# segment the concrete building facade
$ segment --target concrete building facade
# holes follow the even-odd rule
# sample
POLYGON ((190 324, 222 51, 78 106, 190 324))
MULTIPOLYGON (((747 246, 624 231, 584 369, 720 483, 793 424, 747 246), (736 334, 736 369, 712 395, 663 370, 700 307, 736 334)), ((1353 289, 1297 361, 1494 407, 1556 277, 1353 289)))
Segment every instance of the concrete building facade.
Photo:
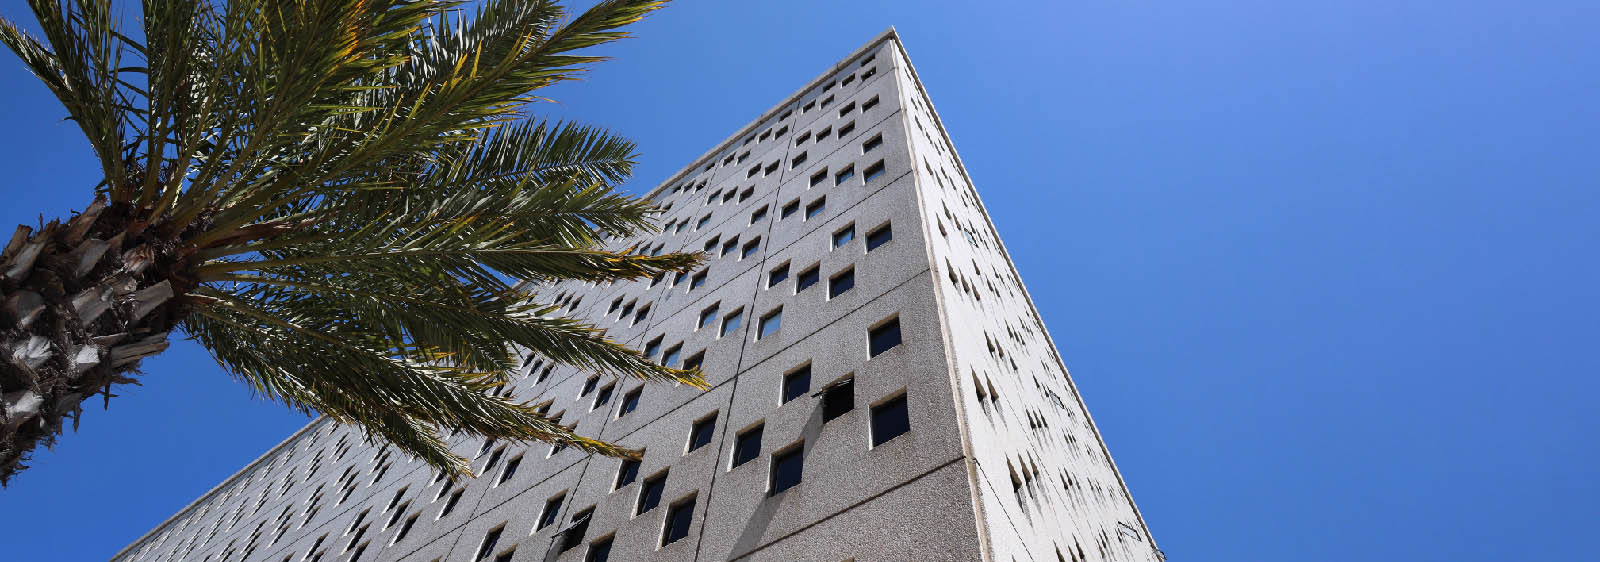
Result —
POLYGON ((896 34, 890 30, 869 42, 649 193, 665 209, 661 234, 617 243, 651 252, 706 251, 706 266, 695 272, 615 285, 560 284, 543 290, 566 310, 668 365, 700 365, 713 387, 708 391, 603 378, 531 356, 511 391, 585 434, 645 451, 637 464, 550 447, 451 439, 481 476, 454 483, 383 445, 364 443, 360 431, 318 419, 116 555, 118 561, 631 561, 913 561, 1058 562, 1163 560, 1039 318, 896 34))

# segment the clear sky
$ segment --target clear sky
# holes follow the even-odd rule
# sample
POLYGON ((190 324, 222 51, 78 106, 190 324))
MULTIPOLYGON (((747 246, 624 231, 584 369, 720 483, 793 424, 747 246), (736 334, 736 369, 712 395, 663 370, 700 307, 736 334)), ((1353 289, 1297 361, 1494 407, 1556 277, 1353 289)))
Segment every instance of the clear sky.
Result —
MULTIPOLYGON (((1241 1, 1227 2, 681 2, 634 28, 640 37, 604 50, 618 60, 598 67, 586 81, 550 92, 562 103, 539 110, 613 127, 639 141, 641 157, 633 190, 648 189, 889 25, 895 25, 1160 546, 1173 561, 1594 560, 1597 446, 1600 313, 1600 96, 1600 5, 1593 2, 1241 1)), ((250 396, 191 342, 179 342, 104 411, 92 402, 80 428, 0 494, 5 557, 14 560, 103 560, 308 421, 250 396)), ((87 205, 97 172, 81 135, 42 86, 10 54, 0 54, 0 224, 34 223, 87 205)), ((0 13, 27 18, 22 0, 0 0, 0 13)))

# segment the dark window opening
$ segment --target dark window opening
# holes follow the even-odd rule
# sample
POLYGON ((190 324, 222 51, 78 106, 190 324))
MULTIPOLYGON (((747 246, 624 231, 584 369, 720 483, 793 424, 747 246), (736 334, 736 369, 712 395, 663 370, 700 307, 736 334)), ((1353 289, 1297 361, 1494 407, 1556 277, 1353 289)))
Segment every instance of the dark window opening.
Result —
POLYGON ((837 297, 852 289, 854 285, 854 274, 853 267, 830 278, 829 289, 829 294, 830 298, 837 297))
POLYGON ((869 346, 870 356, 876 356, 900 344, 902 340, 898 319, 896 318, 869 330, 869 346))
POLYGON ((769 272, 768 288, 774 286, 788 278, 789 272, 789 263, 784 263, 769 272))
POLYGON ((854 398, 853 377, 830 385, 822 391, 822 406, 824 423, 837 418, 853 410, 854 406, 854 398))
POLYGON ((872 432, 872 446, 878 446, 909 431, 909 416, 907 402, 904 394, 872 408, 871 414, 872 432))
POLYGON ((642 387, 633 390, 626 394, 619 409, 618 419, 637 409, 642 392, 642 387))
POLYGON ((803 446, 797 446, 786 452, 775 454, 772 463, 771 485, 769 495, 781 493, 797 485, 801 482, 803 470, 803 446))
POLYGON ((636 511, 636 515, 641 515, 653 509, 658 506, 664 491, 665 483, 667 476, 666 471, 646 479, 641 490, 640 497, 636 511))
POLYGON ((819 266, 814 266, 800 273, 797 279, 796 288, 797 293, 804 290, 817 283, 820 279, 820 273, 819 266))
POLYGON ((695 422, 691 430, 687 451, 693 451, 710 444, 712 440, 715 428, 715 415, 695 422))
POLYGON ((662 547, 687 537, 692 520, 695 503, 695 498, 690 499, 672 506, 667 515, 665 528, 663 534, 662 547))
POLYGON ((555 523, 558 518, 560 509, 564 500, 564 493, 548 500, 545 504, 540 516, 536 529, 541 529, 555 523))
POLYGON ((635 459, 625 459, 621 461, 613 490, 614 489, 619 489, 628 485, 635 481, 642 461, 635 459))
POLYGON ((783 381, 782 394, 782 403, 786 403, 804 395, 809 391, 811 379, 811 368, 809 364, 786 375, 783 381))
POLYGON ((739 434, 736 439, 732 462, 732 467, 738 467, 758 457, 760 453, 761 443, 764 426, 757 426, 739 434))
POLYGON ((892 240, 893 236, 891 225, 886 224, 872 231, 867 235, 866 244, 867 250, 870 251, 892 240))

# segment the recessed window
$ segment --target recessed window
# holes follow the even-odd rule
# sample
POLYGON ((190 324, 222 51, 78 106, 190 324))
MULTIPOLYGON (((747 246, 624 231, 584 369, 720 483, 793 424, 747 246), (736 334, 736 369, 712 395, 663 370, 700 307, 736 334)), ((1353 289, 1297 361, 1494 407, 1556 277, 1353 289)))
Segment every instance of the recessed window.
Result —
POLYGON ((684 279, 688 276, 687 272, 681 271, 676 273, 671 286, 675 287, 682 283, 684 279))
POLYGON ((784 205, 781 210, 780 219, 787 218, 797 212, 799 207, 799 201, 796 199, 784 205))
POLYGON ((817 141, 821 141, 831 135, 832 131, 832 126, 825 127, 817 132, 815 136, 817 141))
MULTIPOLYGON (((822 91, 825 92, 829 91, 837 83, 834 81, 830 81, 824 85, 822 91)), ((824 101, 822 105, 827 106, 828 101, 824 101)), ((832 99, 832 95, 827 98, 830 102, 832 99)))
POLYGON ((629 391, 624 397, 616 417, 620 418, 636 410, 638 406, 642 392, 642 387, 629 391))
POLYGON ((758 138, 758 142, 765 142, 771 135, 771 130, 769 129, 762 132, 758 138))
POLYGON ((812 136, 810 131, 806 131, 801 134, 797 136, 794 142, 795 146, 799 146, 810 140, 811 136, 812 136))
POLYGON ((893 236, 892 229, 890 224, 885 224, 870 232, 867 236, 866 243, 867 251, 871 251, 892 240, 893 236))
POLYGON ((854 81, 856 77, 854 74, 848 76, 841 81, 841 86, 848 85, 854 81))
MULTIPOLYGON (((780 137, 787 133, 789 129, 787 126, 782 126, 774 133, 774 137, 780 137)), ((787 118, 787 113, 781 118, 787 118)))
POLYGON ((769 163, 764 170, 763 176, 769 176, 775 172, 779 169, 781 160, 776 160, 769 163))
POLYGON ((689 290, 691 291, 704 285, 707 278, 707 270, 702 270, 694 275, 691 279, 690 287, 689 290))
POLYGON ((754 187, 750 187, 740 192, 739 198, 739 202, 743 202, 750 198, 753 194, 754 187))
POLYGON ((760 248, 760 239, 759 237, 746 243, 743 247, 741 253, 741 259, 748 258, 757 253, 760 248))
POLYGON ((781 493, 797 485, 801 482, 803 470, 803 443, 783 452, 775 453, 772 461, 770 495, 781 493))
POLYGON ((866 71, 861 74, 861 79, 865 80, 875 75, 876 71, 876 67, 872 67, 866 71))
POLYGON ((879 102, 879 96, 875 95, 874 96, 862 104, 862 111, 864 112, 876 106, 879 102))
POLYGON ((876 356, 894 347, 898 346, 901 342, 901 333, 898 318, 894 318, 876 327, 869 330, 869 344, 870 356, 876 356))
POLYGON ((682 233, 687 226, 689 221, 685 220, 678 223, 674 229, 674 234, 682 233))
POLYGON ((496 485, 503 484, 514 476, 523 459, 523 455, 519 455, 508 462, 506 467, 502 472, 496 484, 496 485))
POLYGON ((585 562, 609 562, 609 555, 611 551, 613 540, 610 536, 596 541, 591 544, 585 558, 585 562))
POLYGON ((397 534, 394 542, 397 543, 405 538, 413 527, 419 518, 421 514, 414 514, 406 519, 405 523, 401 527, 397 534))
POLYGON ((566 552, 582 544, 583 539, 587 532, 589 522, 592 517, 594 509, 591 507, 581 512, 573 518, 573 523, 564 532, 561 549, 561 552, 566 552))
POLYGON ((768 206, 765 205, 755 210, 750 217, 750 224, 754 224, 766 218, 768 211, 768 206))
POLYGON ((826 198, 824 197, 816 200, 807 205, 805 213, 805 218, 808 220, 816 217, 822 213, 826 208, 826 198))
POLYGON ((681 345, 676 345, 669 349, 663 357, 661 364, 664 366, 673 367, 678 361, 682 349, 681 345))
POLYGON ((849 179, 855 176, 855 174, 853 165, 849 165, 835 174, 835 184, 838 185, 842 184, 849 179))
POLYGON ((853 267, 830 277, 829 288, 829 294, 830 298, 837 297, 852 289, 854 285, 854 273, 853 267))
POLYGON ((720 242, 720 236, 715 236, 705 242, 703 246, 703 251, 708 252, 712 252, 717 247, 720 242))
POLYGON ((719 332, 719 337, 725 336, 738 329, 742 321, 742 309, 737 309, 725 316, 723 320, 721 328, 719 332))
POLYGON ((854 409, 853 376, 830 385, 822 391, 822 406, 824 423, 837 418, 854 409))
POLYGON ((599 381, 599 376, 588 377, 580 392, 580 397, 586 396, 596 388, 599 381))
MULTIPOLYGON (((838 114, 841 118, 845 116, 856 109, 856 105, 853 101, 840 108, 838 114)), ((841 129, 841 137, 844 133, 841 129)))
POLYGON ((833 233, 832 238, 832 247, 836 249, 848 243, 854 239, 855 231, 853 223, 833 233))
POLYGON ((823 168, 812 175, 809 179, 809 186, 815 186, 823 182, 827 176, 827 169, 823 168))
POLYGON ((820 102, 820 107, 825 108, 829 105, 834 101, 834 96, 829 96, 825 98, 820 102))
POLYGON ((738 155, 737 159, 737 163, 743 163, 751 154, 748 150, 738 155))
POLYGON ((855 127, 855 121, 853 120, 843 125, 840 126, 838 133, 841 139, 852 132, 855 127))
POLYGON ((607 404, 612 397, 616 385, 607 385, 600 390, 595 399, 591 407, 591 411, 607 404))
POLYGON ((757 165, 749 169, 747 173, 747 179, 752 178, 759 174, 761 170, 761 166, 757 165))
POLYGON ((730 189, 723 195, 721 203, 725 204, 731 201, 735 196, 735 189, 730 189))
MULTIPOLYGON (((658 336, 658 337, 650 341, 646 346, 643 353, 646 358, 653 358, 660 349, 662 342, 662 336, 658 336)), ((596 378, 591 380, 597 380, 597 376, 596 378)))
POLYGON ((620 464, 613 490, 619 489, 632 483, 636 480, 641 463, 639 459, 623 459, 620 464))
POLYGON ((757 339, 764 339, 775 333, 781 328, 782 316, 782 306, 764 315, 760 321, 757 339))
POLYGON ((685 362, 683 368, 686 370, 691 370, 700 368, 704 361, 704 351, 701 351, 688 358, 685 362))
POLYGON ((697 323, 697 330, 708 326, 717 316, 719 304, 714 304, 700 311, 699 319, 697 323))
POLYGON ((865 153, 870 152, 882 144, 882 136, 881 133, 862 143, 862 152, 865 153))
POLYGON ((493 469, 502 457, 506 448, 504 445, 494 450, 485 464, 481 472, 485 473, 493 469))
POLYGON ((796 168, 805 162, 807 158, 807 154, 803 152, 791 158, 791 168, 796 168))
POLYGON ((698 220, 695 227, 697 231, 705 227, 709 222, 711 218, 710 213, 698 220))
POLYGON ((812 266, 812 267, 800 273, 797 279, 796 288, 796 293, 800 292, 817 283, 820 279, 820 271, 819 266, 812 266))
POLYGON ((561 506, 564 500, 565 494, 561 494, 547 500, 542 511, 535 529, 541 529, 555 523, 558 519, 561 506))
POLYGON ((710 205, 715 202, 721 195, 721 190, 718 190, 708 195, 705 201, 704 205, 710 205))
POLYGON ((872 408, 871 414, 872 434, 872 446, 878 446, 909 431, 909 419, 906 396, 903 394, 872 408))
POLYGON ((782 385, 782 396, 781 403, 786 403, 804 395, 809 391, 811 379, 811 368, 808 364, 785 375, 782 385))
POLYGON ((493 529, 488 532, 482 541, 474 560, 479 561, 487 559, 492 552, 504 530, 504 525, 493 529))
POLYGON ((814 99, 813 101, 809 102, 802 107, 802 114, 811 110, 815 108, 816 102, 814 99))
POLYGON ((449 497, 439 516, 441 518, 448 516, 459 502, 464 490, 456 490, 449 497))
POLYGON ((687 452, 692 452, 711 443, 715 428, 716 415, 713 415, 697 421, 692 425, 687 448, 687 452))
POLYGON ((658 506, 665 488, 667 473, 665 471, 646 479, 642 487, 636 510, 636 515, 642 515, 658 506))
POLYGON ((769 277, 767 286, 770 288, 787 279, 789 275, 789 263, 785 262, 769 272, 769 277))
MULTIPOLYGON (((621 305, 624 297, 617 297, 610 305, 608 309, 608 314, 616 312, 621 305)), ((537 369, 537 365, 535 368, 537 369)))
POLYGON ((864 178, 864 183, 869 183, 883 175, 885 171, 884 160, 880 160, 866 168, 864 178))
POLYGON ((759 457, 764 426, 759 425, 746 431, 739 433, 736 438, 731 467, 737 467, 759 457))
POLYGON ((720 255, 724 256, 732 252, 738 245, 738 238, 736 237, 729 240, 723 244, 722 250, 720 255))
POLYGON ((631 325, 636 325, 641 322, 646 318, 647 318, 650 310, 650 305, 642 306, 635 315, 631 325))
POLYGON ((619 317, 619 320, 628 316, 632 313, 637 301, 636 298, 634 301, 630 301, 627 305, 624 306, 619 317))
POLYGON ((692 497, 689 499, 673 505, 668 511, 663 532, 662 547, 688 536, 696 499, 692 497))

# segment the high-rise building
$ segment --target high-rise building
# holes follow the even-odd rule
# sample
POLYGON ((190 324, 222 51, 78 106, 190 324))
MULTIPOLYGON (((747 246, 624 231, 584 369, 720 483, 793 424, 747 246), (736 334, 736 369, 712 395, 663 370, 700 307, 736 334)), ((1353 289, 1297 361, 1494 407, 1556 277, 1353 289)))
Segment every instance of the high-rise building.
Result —
POLYGON ((566 283, 542 289, 550 299, 667 365, 702 367, 712 390, 607 379, 530 356, 512 391, 585 434, 644 451, 640 461, 625 461, 551 447, 453 439, 480 477, 454 483, 385 446, 365 443, 358 430, 318 419, 119 553, 120 561, 742 561, 975 561, 1004 562, 1158 561, 1162 559, 896 35, 891 29, 848 56, 648 193, 666 210, 659 235, 617 242, 649 252, 704 251, 709 257, 700 271, 635 282, 596 285, 566 283))

